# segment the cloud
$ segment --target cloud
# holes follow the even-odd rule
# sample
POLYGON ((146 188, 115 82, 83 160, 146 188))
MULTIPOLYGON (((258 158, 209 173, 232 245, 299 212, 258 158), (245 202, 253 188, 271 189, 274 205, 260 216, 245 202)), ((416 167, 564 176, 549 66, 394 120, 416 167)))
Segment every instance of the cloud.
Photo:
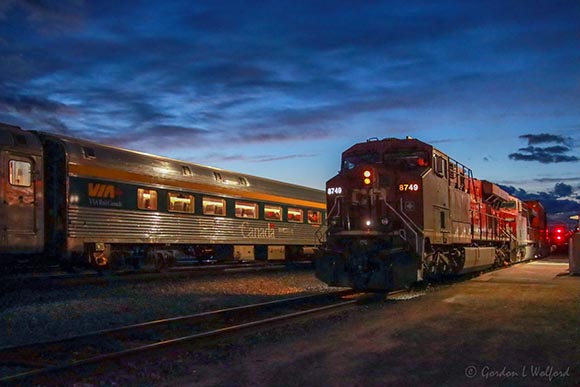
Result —
POLYGON ((544 143, 561 143, 566 144, 569 139, 559 135, 555 135, 543 133, 536 135, 532 134, 522 135, 518 137, 520 138, 527 139, 529 145, 539 144, 544 143))
POLYGON ((15 111, 15 112, 28 114, 32 112, 36 112, 53 113, 69 111, 70 109, 67 105, 47 98, 26 95, 4 96, 0 95, 0 109, 6 111, 15 111))
POLYGON ((35 26, 40 32, 48 34, 63 31, 70 28, 77 28, 82 25, 85 0, 63 0, 55 1, 21 0, 4 0, 0 6, 0 20, 9 17, 8 13, 16 10, 25 12, 26 19, 30 24, 35 26))
POLYGON ((570 185, 563 183, 556 183, 556 184, 553 191, 555 195, 559 197, 563 197, 572 195, 573 191, 573 187, 570 185))
POLYGON ((573 150, 568 144, 572 143, 572 138, 556 135, 543 133, 541 134, 528 134, 519 136, 519 138, 526 139, 528 142, 528 146, 523 148, 519 148, 517 152, 509 154, 508 158, 519 161, 537 161, 544 164, 567 162, 576 162, 580 160, 577 156, 564 154, 573 150), (547 144, 551 143, 562 144, 543 147, 534 146, 538 144, 547 144))
POLYGON ((209 160, 217 160, 226 162, 237 161, 241 161, 255 163, 267 163, 275 161, 308 158, 316 157, 318 155, 312 153, 304 154, 296 154, 276 155, 266 154, 251 156, 244 155, 240 154, 230 155, 217 154, 215 153, 204 156, 204 159, 209 160))
POLYGON ((214 133, 201 128, 166 125, 153 125, 135 132, 127 132, 119 134, 109 135, 102 136, 99 140, 100 142, 117 146, 135 149, 153 149, 157 150, 166 149, 180 149, 190 147, 193 145, 207 144, 207 138, 214 133))

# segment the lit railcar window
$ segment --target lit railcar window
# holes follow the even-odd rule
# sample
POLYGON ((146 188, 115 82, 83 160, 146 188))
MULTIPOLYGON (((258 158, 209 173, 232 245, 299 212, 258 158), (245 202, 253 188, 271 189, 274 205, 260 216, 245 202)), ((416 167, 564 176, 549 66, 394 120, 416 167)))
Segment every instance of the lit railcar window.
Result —
POLYGON ((303 210, 295 208, 288 208, 288 221, 291 222, 297 222, 302 223, 303 221, 303 210))
POLYGON ((235 201, 235 216, 242 218, 251 218, 256 219, 258 216, 258 203, 245 202, 241 201, 235 201))
POLYGON ((308 210, 308 223, 313 224, 321 224, 322 219, 321 218, 321 212, 319 211, 308 210))
POLYGON ((9 183, 14 186, 18 186, 27 187, 31 185, 32 179, 32 168, 31 163, 23 161, 10 160, 9 165, 9 183))
POLYGON ((207 215, 224 216, 226 213, 225 209, 226 207, 226 203, 224 199, 215 198, 209 197, 203 197, 203 214, 207 215))
POLYGON ((193 213, 194 211, 194 196, 189 194, 178 193, 172 192, 168 192, 168 202, 169 200, 168 210, 172 212, 176 212, 193 213))
POLYGON ((157 191, 148 189, 138 188, 138 208, 140 209, 153 210, 157 210, 158 206, 158 196, 157 191))
POLYGON ((266 220, 270 220, 281 221, 282 219, 282 207, 278 206, 269 205, 265 205, 264 208, 264 217, 266 220))

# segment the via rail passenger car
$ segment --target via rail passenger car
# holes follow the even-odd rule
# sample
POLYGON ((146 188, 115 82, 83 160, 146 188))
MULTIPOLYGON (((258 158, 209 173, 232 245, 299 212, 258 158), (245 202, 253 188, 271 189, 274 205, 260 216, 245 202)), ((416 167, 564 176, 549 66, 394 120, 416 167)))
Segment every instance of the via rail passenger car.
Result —
POLYGON ((488 181, 475 179, 470 169, 429 144, 411 138, 401 139, 390 138, 381 140, 376 139, 355 145, 343 152, 341 171, 327 182, 327 240, 316 260, 316 275, 323 281, 331 285, 373 290, 398 289, 425 278, 476 271, 544 255, 548 250, 546 213, 539 201, 525 202, 510 195, 498 186, 488 181))
POLYGON ((23 130, 15 126, 0 124, 1 189, 0 194, 0 252, 1 266, 6 269, 16 262, 57 262, 67 265, 83 264, 114 267, 152 263, 160 268, 177 260, 197 260, 210 257, 217 260, 281 260, 309 255, 324 237, 325 213, 324 192, 319 190, 109 146, 49 133, 23 130))

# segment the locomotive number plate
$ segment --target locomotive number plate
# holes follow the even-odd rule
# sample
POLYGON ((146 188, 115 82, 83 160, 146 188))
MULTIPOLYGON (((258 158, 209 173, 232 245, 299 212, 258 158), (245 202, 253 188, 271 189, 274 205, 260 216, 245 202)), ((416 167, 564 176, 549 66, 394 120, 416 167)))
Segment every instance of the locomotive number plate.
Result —
POLYGON ((399 191, 417 191, 420 189, 420 185, 416 183, 402 183, 400 184, 399 185, 399 191))
POLYGON ((342 192, 342 187, 329 187, 327 190, 327 194, 330 195, 337 194, 341 194, 342 192))

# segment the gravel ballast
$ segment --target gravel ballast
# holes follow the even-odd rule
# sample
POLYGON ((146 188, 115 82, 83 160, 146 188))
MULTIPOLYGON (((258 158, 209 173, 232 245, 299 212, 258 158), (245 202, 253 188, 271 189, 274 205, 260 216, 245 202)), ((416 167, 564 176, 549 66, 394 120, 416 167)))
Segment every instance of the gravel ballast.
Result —
POLYGON ((331 290, 324 284, 316 279, 311 271, 289 271, 227 274, 203 278, 171 278, 155 281, 140 282, 134 280, 126 281, 119 277, 106 278, 88 283, 44 289, 33 288, 13 289, 0 295, 0 347, 4 347, 68 337, 93 331, 222 308, 267 301, 274 299, 331 290))

